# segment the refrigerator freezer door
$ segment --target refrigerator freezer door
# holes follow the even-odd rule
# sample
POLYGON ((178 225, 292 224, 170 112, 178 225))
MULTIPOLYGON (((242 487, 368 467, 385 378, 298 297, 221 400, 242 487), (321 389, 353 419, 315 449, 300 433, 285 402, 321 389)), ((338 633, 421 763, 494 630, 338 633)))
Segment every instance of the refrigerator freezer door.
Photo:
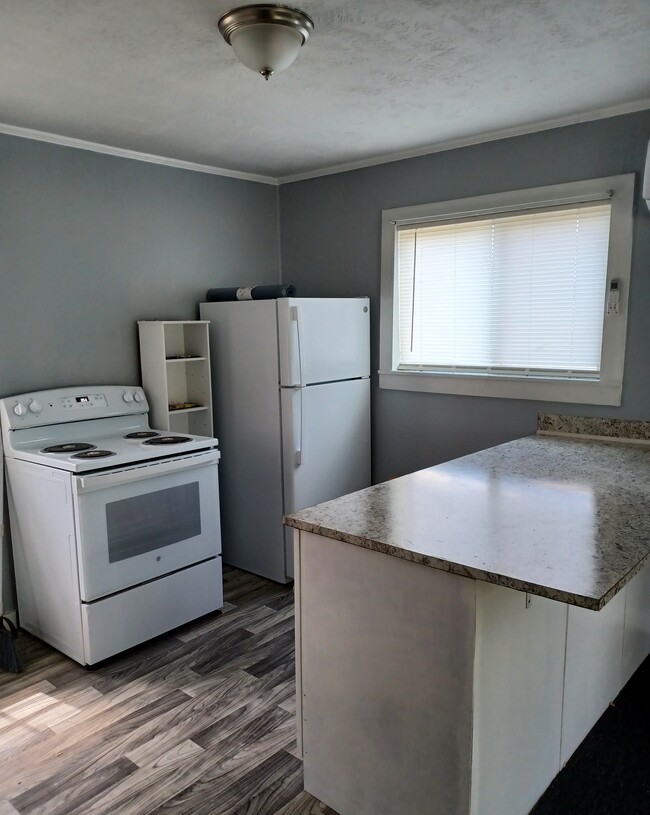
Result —
POLYGON ((283 508, 280 400, 278 390, 277 318, 275 301, 255 301, 202 303, 200 309, 201 319, 210 320, 210 351, 213 374, 212 378, 215 431, 218 435, 222 457, 220 467, 223 562, 280 582, 286 582, 284 536, 281 521, 283 508))
POLYGON ((277 300, 280 353, 280 386, 297 386, 370 376, 369 325, 369 298, 283 298, 277 300))
MULTIPOLYGON (((370 464, 370 379, 358 379, 310 386, 300 389, 281 389, 282 403, 284 466, 285 514, 370 486, 370 464)), ((285 540, 290 550, 291 530, 287 530, 285 540)), ((290 555, 287 559, 287 565, 290 570, 293 559, 290 555)))

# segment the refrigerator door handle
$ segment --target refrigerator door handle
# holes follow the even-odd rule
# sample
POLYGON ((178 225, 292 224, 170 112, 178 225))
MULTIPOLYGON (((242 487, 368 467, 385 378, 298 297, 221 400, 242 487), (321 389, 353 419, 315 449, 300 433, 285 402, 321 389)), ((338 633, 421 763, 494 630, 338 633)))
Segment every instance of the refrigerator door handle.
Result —
POLYGON ((302 464, 303 450, 303 387, 296 387, 295 390, 299 394, 300 406, 300 411, 298 427, 299 427, 299 441, 294 452, 294 462, 297 466, 302 464))
POLYGON ((296 332, 298 356, 299 380, 298 387, 304 387, 303 372, 303 364, 302 351, 300 314, 300 310, 298 306, 292 306, 290 310, 291 312, 291 320, 296 323, 296 332))

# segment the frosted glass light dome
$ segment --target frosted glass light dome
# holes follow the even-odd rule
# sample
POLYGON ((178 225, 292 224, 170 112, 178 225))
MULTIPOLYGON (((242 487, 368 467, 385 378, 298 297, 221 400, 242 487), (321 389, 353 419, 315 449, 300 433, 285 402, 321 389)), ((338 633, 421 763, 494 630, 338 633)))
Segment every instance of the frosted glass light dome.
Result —
POLYGON ((288 27, 274 24, 257 24, 240 28, 231 35, 231 44, 236 55, 243 64, 262 75, 268 70, 274 73, 284 70, 293 63, 303 43, 301 35, 296 31, 288 27))
POLYGON ((274 73, 285 69, 293 63, 300 49, 313 30, 313 22, 304 12, 284 6, 267 4, 257 4, 236 8, 227 13, 219 20, 218 27, 227 43, 231 45, 236 55, 244 65, 259 73, 267 79, 274 73))

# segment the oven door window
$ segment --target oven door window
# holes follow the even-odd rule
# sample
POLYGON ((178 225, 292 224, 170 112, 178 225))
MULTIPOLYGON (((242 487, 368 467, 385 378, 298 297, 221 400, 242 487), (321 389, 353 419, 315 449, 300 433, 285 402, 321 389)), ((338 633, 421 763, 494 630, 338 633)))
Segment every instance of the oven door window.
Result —
POLYGON ((112 563, 153 551, 201 534, 201 522, 199 485, 196 481, 154 492, 107 503, 106 512, 108 559, 112 563))
POLYGON ((82 600, 90 602, 218 555, 220 550, 218 479, 216 463, 198 464, 179 471, 173 470, 174 462, 157 464, 116 473, 107 472, 82 476, 74 487, 74 491, 80 588, 82 600))

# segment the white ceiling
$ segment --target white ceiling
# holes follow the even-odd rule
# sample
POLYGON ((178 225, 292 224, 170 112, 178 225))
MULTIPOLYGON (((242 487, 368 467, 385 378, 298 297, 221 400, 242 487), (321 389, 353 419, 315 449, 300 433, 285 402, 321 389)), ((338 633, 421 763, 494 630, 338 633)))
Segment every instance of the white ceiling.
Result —
POLYGON ((348 3, 337 0, 300 0, 299 4, 314 20, 316 30, 292 67, 266 82, 240 64, 215 27, 221 14, 239 3, 235 0, 0 0, 0 119, 2 123, 211 166, 283 178, 503 130, 531 127, 549 120, 578 118, 611 106, 650 107, 650 0, 376 0, 348 3))

